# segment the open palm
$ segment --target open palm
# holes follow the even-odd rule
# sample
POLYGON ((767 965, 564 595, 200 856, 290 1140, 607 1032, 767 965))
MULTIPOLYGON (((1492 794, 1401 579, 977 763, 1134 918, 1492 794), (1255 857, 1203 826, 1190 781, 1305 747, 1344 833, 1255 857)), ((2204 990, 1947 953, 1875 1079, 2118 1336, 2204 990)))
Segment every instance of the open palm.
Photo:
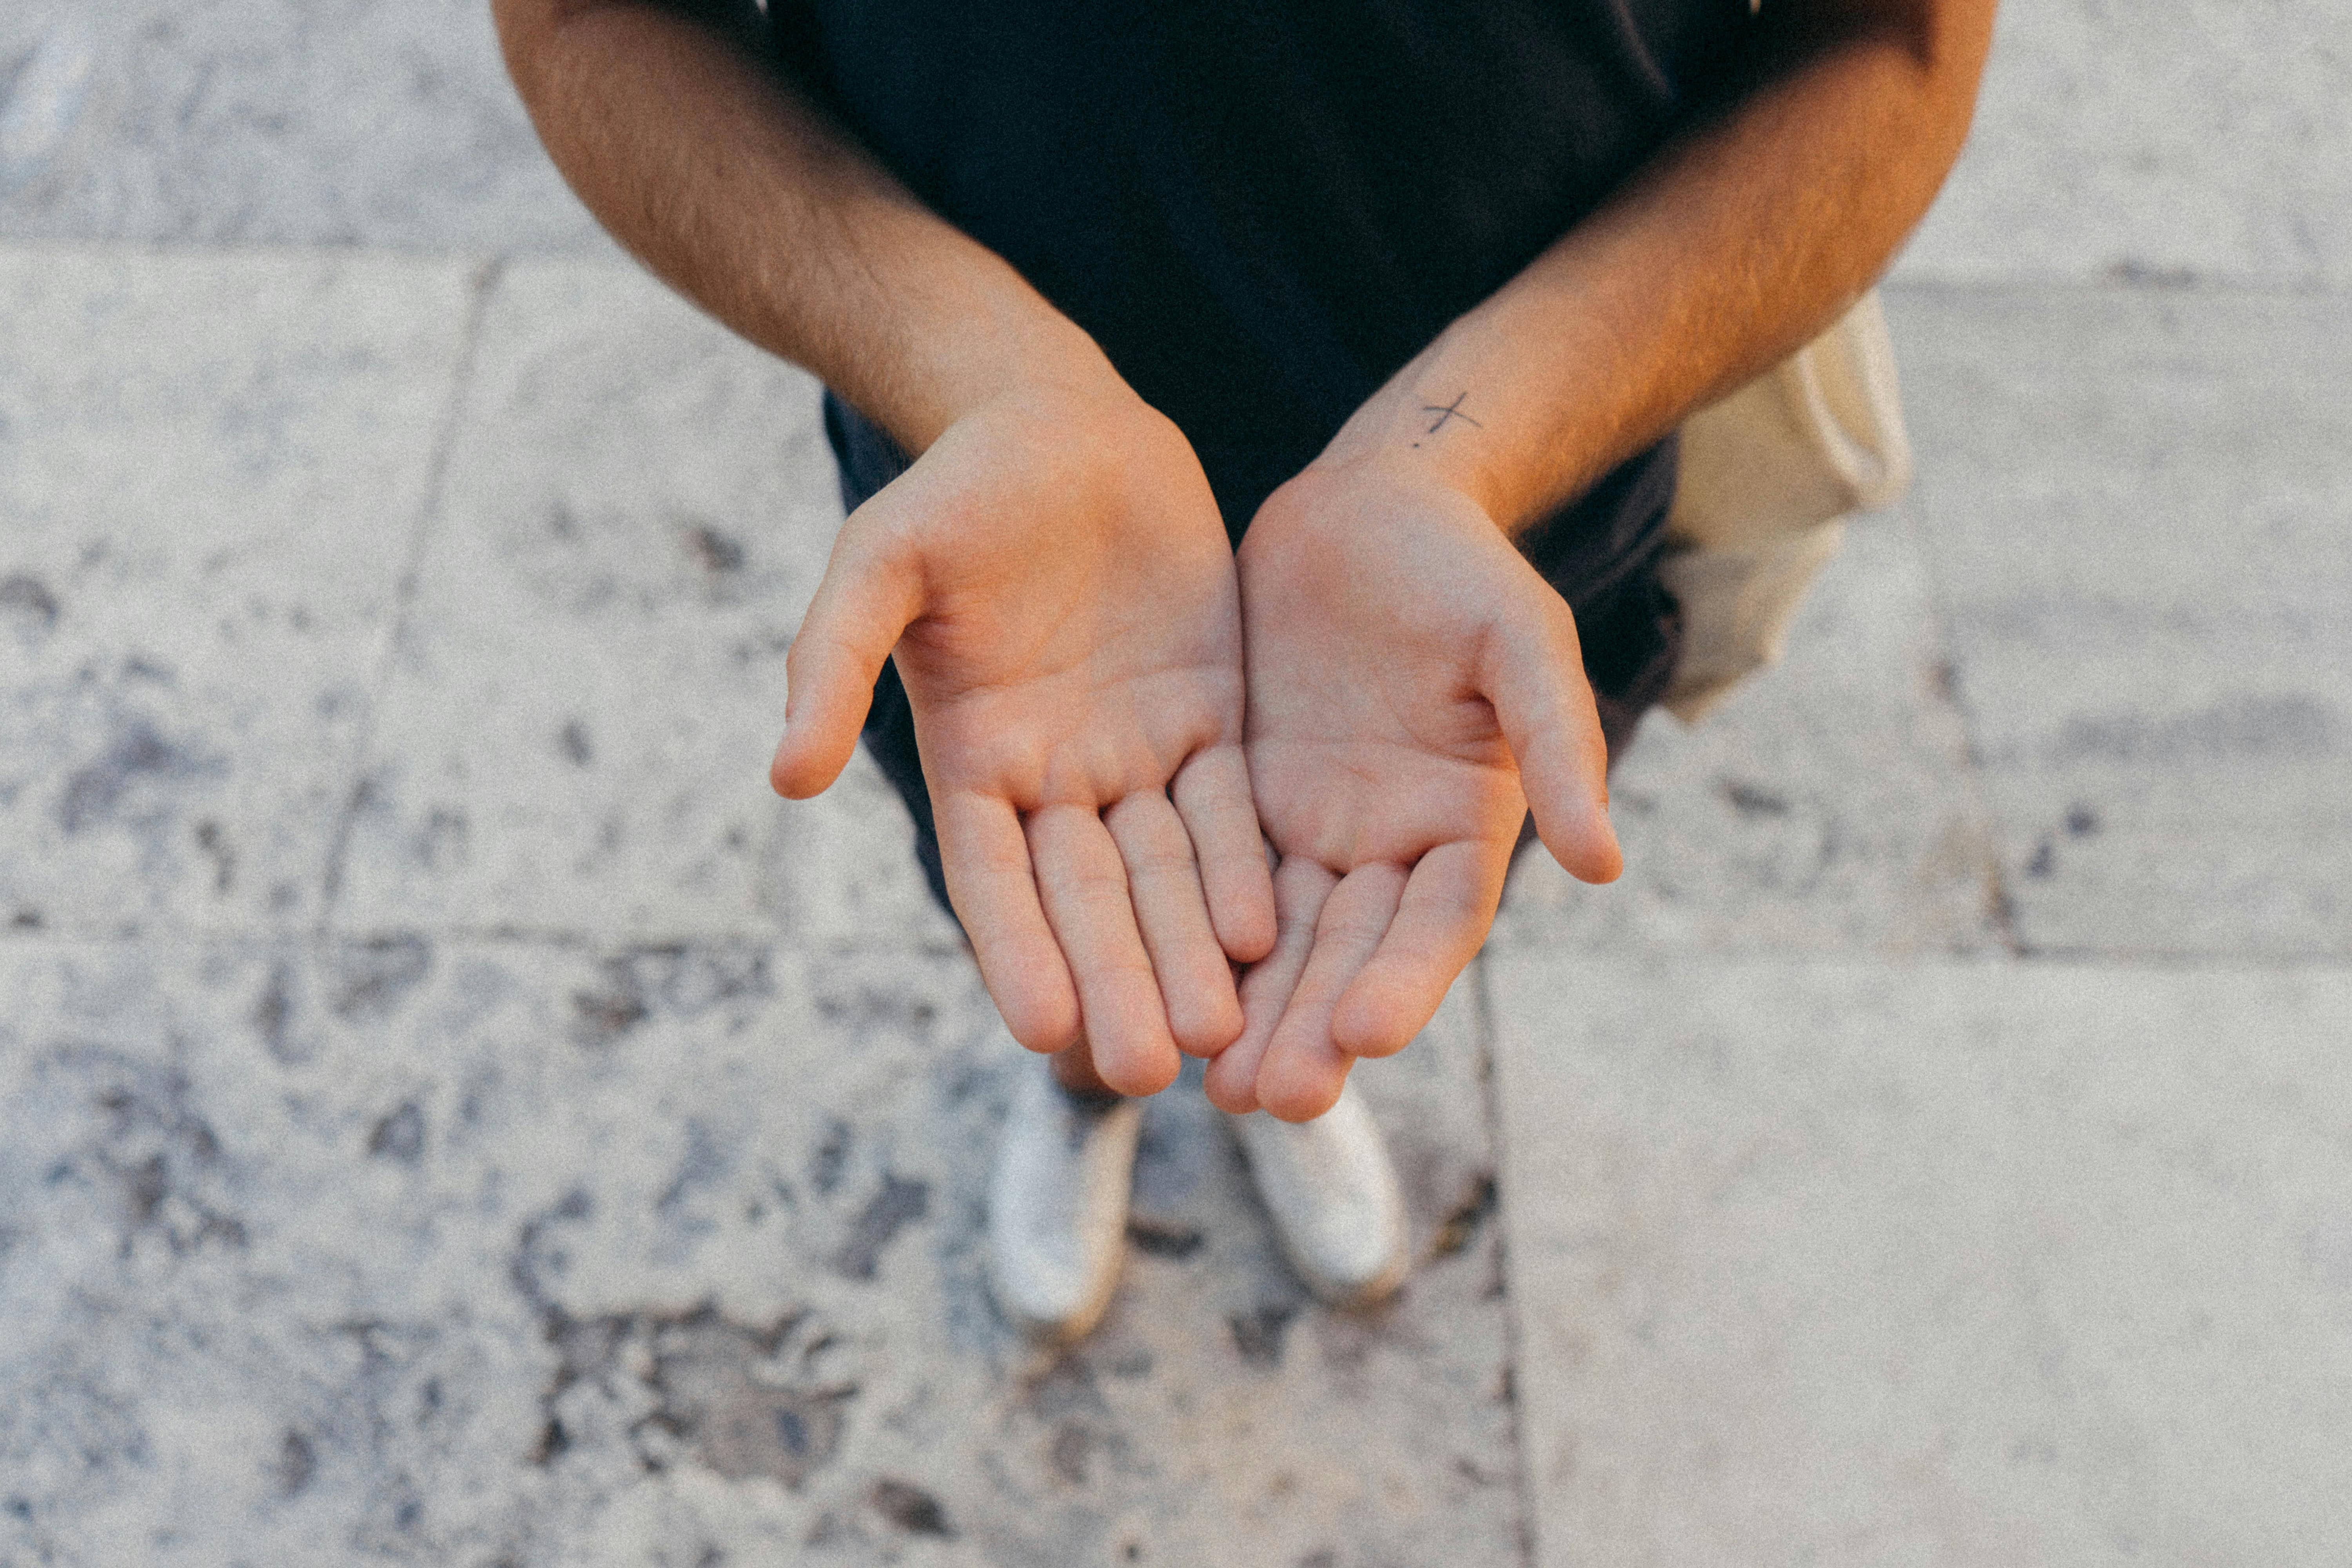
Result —
POLYGON ((1419 1033, 1488 932, 1521 824, 1531 808, 1543 840, 1570 871, 1591 881, 1612 879, 1621 862, 1605 814, 1606 752, 1568 607, 1470 499, 1441 484, 1361 469, 1308 470, 1266 501, 1238 556, 1249 658, 1248 761, 1260 818, 1276 852, 1276 947, 1243 981, 1245 1031, 1208 1069, 1210 1098, 1228 1110, 1262 1107, 1290 1121, 1318 1115, 1333 1102, 1355 1058, 1391 1054, 1419 1033))
POLYGON ((1152 1093, 1175 1077, 1178 1048, 1211 1055, 1240 1034, 1244 1019, 1228 963, 1261 957, 1274 939, 1271 895, 1241 746, 1244 702, 1239 607, 1232 557, 1210 489, 1181 433, 1132 396, 1104 402, 1028 398, 978 411, 950 428, 911 468, 848 519, 791 656, 789 719, 772 772, 779 791, 802 797, 826 787, 847 760, 884 658, 894 657, 909 699, 949 891, 999 1010, 1022 1045, 1051 1052, 1085 1038, 1103 1079, 1124 1093, 1152 1093))

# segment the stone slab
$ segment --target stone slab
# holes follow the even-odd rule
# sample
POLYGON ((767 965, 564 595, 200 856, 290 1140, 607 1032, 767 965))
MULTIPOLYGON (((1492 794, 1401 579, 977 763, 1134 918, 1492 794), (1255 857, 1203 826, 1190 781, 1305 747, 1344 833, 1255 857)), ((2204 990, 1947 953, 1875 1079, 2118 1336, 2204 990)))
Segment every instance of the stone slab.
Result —
POLYGON ((39 155, 0 190, 0 237, 210 244, 291 244, 488 252, 610 248, 541 151, 500 62, 488 5, 474 0, 235 0, 199 6, 150 0, 98 7, 69 0, 19 0, 0 21, 0 74, 47 45, 55 57, 86 58, 77 109, 44 137, 39 155))
POLYGON ((576 1565, 767 1562, 1265 1565, 1518 1562, 1516 1468, 1478 1026, 1465 987, 1413 1050, 1365 1074, 1396 1142, 1423 1265, 1391 1310, 1358 1319, 1314 1308, 1280 1264, 1232 1146, 1189 1084, 1150 1106, 1128 1276, 1108 1321, 1068 1355, 1032 1353, 995 1317, 982 1265, 986 1149, 1016 1062, 966 960, 899 952, 818 959, 761 944, 583 948, 454 941, 174 946, 0 941, 0 1561, 84 1565, 261 1563, 576 1565))
POLYGON ((2352 500, 2352 295, 2090 289, 1898 291, 1892 303, 1920 459, 1914 509, 1949 624, 1959 692, 1999 830, 2003 884, 2021 943, 2060 952, 2352 955, 2352 553, 2345 548, 2352 500))
POLYGON ((797 940, 955 945, 961 939, 922 889, 903 808, 863 758, 835 791, 811 804, 780 802, 765 780, 785 706, 784 654, 840 524, 840 496, 809 377, 732 337, 632 267, 543 261, 509 269, 489 300, 478 363, 378 725, 335 921, 361 931, 451 926, 651 937, 792 932, 797 940))
POLYGON ((1927 963, 1904 966, 1659 958, 1566 961, 1517 953, 1490 959, 1511 1296, 1517 1316, 1528 1489, 1539 1563, 1817 1565, 2337 1563, 2352 1552, 2352 1100, 2343 1047, 2352 1036, 2352 973, 1927 963))
POLYGON ((1899 262, 1905 279, 2210 279, 2342 286, 2352 281, 2352 122, 2341 110, 2352 95, 2352 59, 2328 42, 2344 19, 2334 0, 2176 0, 2158 12, 2097 0, 2032 0, 2002 5, 1971 139, 1942 196, 1899 262))
POLYGON ((70 247, 0 250, 0 923, 59 931, 289 927, 313 919, 397 584, 449 402, 470 298, 468 270, 453 263, 272 254, 151 256, 70 247))
POLYGON ((1494 931, 1497 948, 1574 952, 1643 950, 1897 952, 1976 951, 1997 940, 1989 898, 1990 846, 1967 771, 1959 720, 1944 689, 1944 647, 1916 539, 1906 516, 1859 521, 1815 587, 1791 633, 1786 662, 1753 679, 1696 727, 1654 713, 1612 778, 1612 812, 1626 855, 1621 881, 1598 889, 1577 884, 1539 851, 1531 850, 1517 868, 1494 931))

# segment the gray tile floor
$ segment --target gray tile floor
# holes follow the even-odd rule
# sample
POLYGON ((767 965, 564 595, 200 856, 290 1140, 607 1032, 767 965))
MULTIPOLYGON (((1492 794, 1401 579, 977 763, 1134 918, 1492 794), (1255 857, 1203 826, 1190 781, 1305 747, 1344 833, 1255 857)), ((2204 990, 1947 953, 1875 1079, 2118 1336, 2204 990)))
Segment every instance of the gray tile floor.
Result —
POLYGON ((2352 980, 2343 970, 1675 958, 1599 959, 1515 953, 1490 961, 1527 1473, 1542 1563, 2336 1563, 2352 1549, 2352 1147, 2344 1088, 2352 980))
POLYGON ((2352 619, 2346 62, 2315 45, 2326 7, 2188 5, 2159 29, 2090 0, 2011 1, 1974 147, 1889 295, 1922 464, 1914 495, 1854 534, 1811 603, 1789 659, 1696 731, 1654 721, 1619 779, 1629 876, 1603 892, 1531 868, 1483 959, 1411 1052, 1364 1070, 1405 1173, 1421 1266, 1402 1302, 1369 1321, 1316 1310, 1280 1268, 1232 1147, 1189 1089, 1152 1107, 1125 1294, 1103 1332, 1068 1357, 1031 1355, 996 1321, 979 1277, 981 1171, 1015 1052, 906 859, 898 808, 863 765, 817 804, 767 795, 782 654, 838 518, 807 381, 735 343, 610 253, 541 163, 500 79, 480 6, 425 0, 86 7, 32 0, 0 17, 0 1565, 966 1563, 2332 1564, 2352 1560, 2352 619))

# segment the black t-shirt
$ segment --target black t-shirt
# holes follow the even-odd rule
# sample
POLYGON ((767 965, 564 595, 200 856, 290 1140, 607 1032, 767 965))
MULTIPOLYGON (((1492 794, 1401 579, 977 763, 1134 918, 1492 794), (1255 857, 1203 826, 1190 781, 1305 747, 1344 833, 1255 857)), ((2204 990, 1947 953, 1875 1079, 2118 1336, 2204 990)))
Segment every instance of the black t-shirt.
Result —
POLYGON ((1235 533, 1265 493, 1313 458, 1353 410, 1449 323, 1507 281, 1721 93, 1746 41, 1749 0, 1512 0, 1483 5, 1394 0, 1289 5, 1247 0, 803 0, 797 12, 776 1, 779 43, 872 151, 940 215, 999 253, 1098 342, 1129 383, 1193 440, 1235 533))

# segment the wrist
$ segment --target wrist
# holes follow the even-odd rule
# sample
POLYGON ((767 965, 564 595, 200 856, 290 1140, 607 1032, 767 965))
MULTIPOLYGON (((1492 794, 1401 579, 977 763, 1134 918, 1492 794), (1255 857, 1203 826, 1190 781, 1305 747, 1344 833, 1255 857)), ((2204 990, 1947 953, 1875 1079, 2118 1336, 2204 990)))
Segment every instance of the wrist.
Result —
POLYGON ((991 406, 1116 407, 1139 401, 1089 335, 1016 279, 1014 296, 941 310, 937 324, 909 323, 908 384, 898 419, 881 416, 899 443, 918 456, 948 427, 991 406))
POLYGON ((1460 319, 1401 369, 1349 417, 1318 462, 1375 463, 1395 475, 1412 473, 1468 498, 1513 541, 1608 469, 1610 447, 1623 433, 1603 420, 1609 399, 1579 370, 1576 355, 1535 352, 1481 310, 1460 319))
POLYGON ((1496 398, 1467 371, 1450 363, 1443 339, 1402 369, 1352 415, 1309 468, 1356 471, 1405 489, 1442 489, 1465 497, 1508 535, 1531 520, 1524 476, 1515 473, 1507 442, 1510 433, 1496 398))
POLYGON ((1401 457, 1378 444, 1343 447, 1338 442, 1268 497, 1254 518, 1238 552, 1243 569, 1265 581, 1336 584, 1356 574, 1366 557, 1416 560, 1444 536, 1492 544, 1502 536, 1496 521, 1478 500, 1456 482, 1444 465, 1419 460, 1418 453, 1401 457))
POLYGON ((952 395, 942 396, 935 447, 985 467, 994 482, 1051 507, 1066 530, 1084 519, 1109 528, 1144 516, 1203 527, 1223 543, 1223 531, 1212 492, 1188 440, 1174 422, 1141 399, 1086 335, 1072 328, 1068 338, 1030 345, 1045 352, 999 356, 992 367, 946 384, 952 395))

